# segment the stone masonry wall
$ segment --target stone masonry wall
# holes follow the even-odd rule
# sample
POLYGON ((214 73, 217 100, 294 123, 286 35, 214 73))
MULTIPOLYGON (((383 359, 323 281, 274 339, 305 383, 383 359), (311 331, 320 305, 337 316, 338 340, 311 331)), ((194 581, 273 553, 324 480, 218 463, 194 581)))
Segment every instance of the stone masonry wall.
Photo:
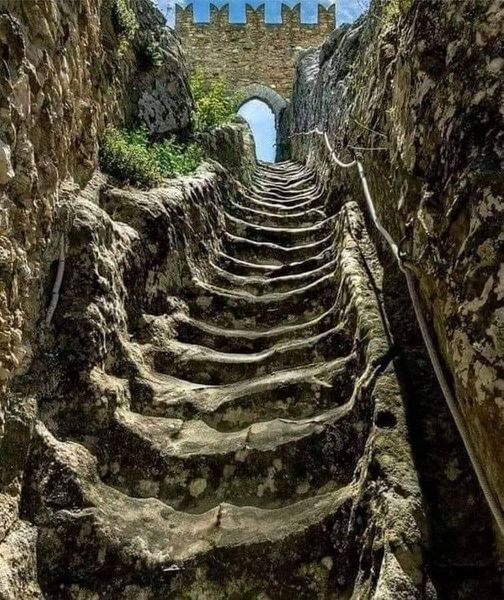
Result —
POLYGON ((246 24, 229 24, 228 8, 211 7, 210 24, 193 23, 193 10, 191 5, 184 9, 177 6, 176 29, 180 37, 191 68, 200 68, 210 77, 221 77, 232 86, 243 87, 256 83, 270 87, 286 98, 290 96, 295 64, 301 49, 318 46, 335 27, 335 10, 319 8, 318 24, 301 24, 299 5, 293 9, 283 6, 282 11, 282 24, 265 24, 264 6, 255 10, 247 6, 246 15, 246 24))

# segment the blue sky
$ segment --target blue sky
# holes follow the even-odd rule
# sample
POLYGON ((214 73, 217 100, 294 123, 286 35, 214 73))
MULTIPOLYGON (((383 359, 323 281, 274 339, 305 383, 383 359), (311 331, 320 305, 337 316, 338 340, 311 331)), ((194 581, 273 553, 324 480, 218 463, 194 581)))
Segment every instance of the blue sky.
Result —
MULTIPOLYGON (((312 0, 215 0, 154 0, 165 15, 169 24, 173 27, 175 14, 174 4, 184 5, 192 3, 195 17, 197 22, 204 22, 208 21, 210 3, 218 6, 229 5, 230 21, 239 23, 244 21, 245 9, 246 4, 256 7, 264 3, 266 22, 271 23, 280 22, 281 8, 282 4, 290 6, 301 5, 301 21, 306 22, 316 22, 319 4, 326 6, 335 5, 337 24, 352 23, 368 6, 370 0, 323 0, 319 2, 312 0)), ((273 114, 265 104, 257 100, 252 100, 242 107, 239 112, 250 124, 255 138, 257 155, 260 160, 269 161, 274 161, 275 155, 275 142, 276 134, 273 114)))
POLYGON ((269 107, 261 101, 255 99, 248 102, 240 108, 239 114, 247 120, 253 132, 256 149, 257 159, 269 162, 274 162, 276 151, 275 142, 276 138, 275 123, 275 119, 273 113, 269 107))
POLYGON ((320 2, 312 0, 211 0, 168 0, 154 0, 162 11, 167 17, 170 25, 174 25, 174 5, 178 4, 182 6, 192 3, 196 21, 208 21, 209 7, 210 3, 219 6, 229 5, 230 21, 235 22, 243 22, 246 4, 256 7, 265 4, 266 21, 270 23, 279 22, 282 4, 290 6, 301 5, 301 16, 303 22, 316 22, 318 4, 326 6, 335 5, 338 24, 352 22, 367 8, 370 0, 320 0, 320 2))

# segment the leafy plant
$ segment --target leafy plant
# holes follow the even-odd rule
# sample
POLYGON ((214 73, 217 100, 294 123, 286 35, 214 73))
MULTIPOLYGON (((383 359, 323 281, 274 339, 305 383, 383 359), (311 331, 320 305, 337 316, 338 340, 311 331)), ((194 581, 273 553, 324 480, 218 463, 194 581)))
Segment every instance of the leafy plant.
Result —
POLYGON ((105 131, 100 151, 100 163, 103 170, 122 181, 147 187, 152 187, 158 184, 165 178, 193 172, 202 160, 203 154, 200 148, 194 144, 183 145, 178 143, 173 139, 167 139, 158 143, 149 143, 147 130, 143 128, 132 130, 121 130, 114 128, 110 128, 105 131))
POLYGON ((127 0, 114 0, 113 9, 113 16, 116 27, 119 34, 119 56, 123 55, 125 51, 129 48, 134 39, 139 27, 135 12, 130 7, 127 0))
POLYGON ((234 94, 230 92, 226 85, 222 80, 216 79, 208 81, 200 70, 196 70, 190 78, 190 85, 195 103, 195 111, 194 118, 196 129, 200 131, 204 131, 219 126, 232 120, 236 113, 238 108, 240 99, 239 94, 234 94))
POLYGON ((203 151, 198 145, 193 143, 184 145, 176 142, 173 138, 169 138, 160 143, 152 144, 150 148, 160 169, 161 173, 168 177, 172 177, 178 174, 183 175, 192 173, 200 164, 203 157, 203 151))

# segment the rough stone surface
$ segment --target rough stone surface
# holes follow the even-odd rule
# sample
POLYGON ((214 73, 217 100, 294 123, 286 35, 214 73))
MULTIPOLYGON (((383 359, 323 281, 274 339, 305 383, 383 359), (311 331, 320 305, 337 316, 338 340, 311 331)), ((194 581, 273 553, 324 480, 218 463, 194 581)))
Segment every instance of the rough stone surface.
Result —
MULTIPOLYGON (((211 158, 196 173, 145 191, 121 187, 95 170, 97 139, 105 123, 141 116, 156 135, 188 124, 190 102, 177 43, 147 2, 131 0, 142 28, 133 44, 120 58, 110 3, 55 0, 28 5, 9 0, 1 5, 0 192, 1 348, 3 393, 0 404, 0 599, 125 600, 252 598, 260 599, 467 600, 502 597, 490 519, 419 343, 398 274, 378 237, 376 252, 357 202, 361 191, 354 176, 333 169, 320 141, 294 139, 293 152, 303 163, 255 164, 249 131, 236 123, 199 138, 211 158), (61 294, 50 327, 42 324, 56 270, 60 239, 65 259, 61 294), (152 36, 161 38, 166 62, 156 71, 145 70, 145 44, 152 36)), ((380 215, 396 238, 407 233, 425 301, 471 429, 481 429, 478 450, 499 453, 488 424, 491 378, 479 363, 500 368, 499 330, 491 327, 500 297, 499 180, 501 110, 495 110, 494 94, 500 94, 502 3, 446 2, 442 14, 435 0, 423 0, 396 12, 397 2, 375 2, 369 18, 333 32, 321 48, 302 55, 292 104, 282 122, 282 135, 321 125, 340 151, 347 146, 388 146, 364 156, 380 215), (452 349, 461 331, 474 343, 468 366, 452 349)), ((493 455, 485 462, 498 492, 501 473, 493 455)))
MULTIPOLYGON (((18 389, 38 392, 40 380, 54 383, 37 396, 40 416, 25 477, 24 515, 39 528, 39 581, 46 598, 220 598, 224 597, 291 598, 434 598, 423 555, 427 535, 425 514, 409 446, 403 401, 375 287, 381 280, 381 270, 358 207, 350 204, 334 214, 326 213, 325 194, 313 172, 293 163, 278 167, 258 166, 255 174, 226 170, 216 162, 203 165, 196 174, 145 192, 116 188, 98 177, 73 201, 64 283, 51 337, 18 389)), ((251 145, 234 127, 232 152, 245 154, 251 145)))
POLYGON ((329 9, 319 8, 318 23, 312 24, 301 23, 299 4, 292 8, 282 5, 282 24, 265 24, 264 5, 254 9, 247 5, 245 18, 246 22, 242 24, 229 23, 228 6, 219 9, 211 4, 210 23, 193 23, 193 8, 191 4, 186 8, 176 7, 176 30, 179 34, 191 68, 199 68, 210 77, 219 77, 237 89, 244 89, 253 84, 260 84, 275 91, 284 98, 288 98, 291 91, 294 68, 298 54, 303 49, 318 46, 335 27, 335 17, 334 6, 329 9))
POLYGON ((255 170, 256 165, 254 140, 248 129, 245 121, 237 117, 236 124, 228 124, 212 131, 198 134, 198 141, 204 149, 206 154, 225 168, 239 181, 246 184, 250 182, 251 175, 255 170))
MULTIPOLYGON (((124 55, 119 56, 119 40, 112 16, 112 2, 108 0, 49 0, 42 2, 2 0, 0 5, 0 421, 0 555, 4 560, 14 552, 11 564, 26 574, 31 567, 17 562, 16 552, 26 553, 32 545, 19 545, 15 532, 24 530, 17 523, 25 458, 29 446, 35 413, 31 401, 9 391, 9 380, 25 371, 34 354, 34 347, 44 328, 44 315, 54 274, 54 264, 66 218, 60 211, 60 201, 67 181, 78 187, 87 183, 96 168, 99 136, 107 124, 120 124, 140 117, 156 134, 185 129, 189 124, 191 104, 181 52, 175 33, 162 29, 162 16, 148 0, 135 0, 132 5, 140 25, 140 32, 124 55), (140 58, 147 39, 158 39, 165 60, 162 68, 147 67, 140 58)), ((7 579, 0 593, 9 598, 35 598, 28 585, 19 587, 7 579)), ((52 386, 50 377, 43 385, 52 386)))
MULTIPOLYGON (((384 149, 360 152, 380 219, 398 242, 404 238, 403 248, 413 261, 423 302, 473 442, 496 497, 504 508, 503 431, 504 357, 501 334, 503 251, 503 88, 502 65, 504 21, 504 4, 500 1, 485 2, 421 0, 400 11, 391 10, 392 2, 373 2, 369 17, 363 17, 353 26, 341 27, 318 49, 307 52, 298 63, 292 103, 282 125, 284 138, 296 157, 318 167, 337 204, 347 200, 362 199, 362 189, 355 171, 342 171, 332 165, 322 140, 314 136, 291 138, 290 145, 286 136, 317 127, 328 132, 331 143, 343 158, 352 158, 348 146, 384 149)), ((463 456, 446 461, 457 466, 434 484, 430 473, 426 478, 449 504, 459 494, 466 469, 460 467, 463 456), (451 499, 446 485, 453 485, 451 499)), ((403 315, 402 338, 415 338, 399 301, 400 277, 390 274, 396 290, 388 289, 391 322, 403 315)), ((472 550, 464 544, 471 536, 481 539, 468 518, 465 540, 457 539, 468 557, 472 550)), ((439 518, 439 544, 458 537, 441 533, 451 525, 439 518)), ((432 449, 436 447, 435 437, 425 430, 417 432, 432 449)), ((381 239, 374 234, 386 265, 392 263, 381 239)), ((451 439, 448 425, 443 427, 445 439, 451 439)), ((430 410, 421 397, 417 406, 430 410)), ((459 505, 454 514, 461 515, 464 509, 459 505)))
POLYGON ((36 560, 37 529, 33 526, 20 520, 12 529, 0 546, 0 600, 15 600, 19 599, 34 600, 42 600, 44 597, 38 583, 37 565, 36 560))
MULTIPOLYGON (((1 113, 0 118, 0 171, 2 202, 0 217, 2 287, 0 291, 2 334, 0 341, 0 380, 4 382, 8 375, 24 364, 30 351, 25 326, 40 309, 38 289, 44 274, 40 262, 42 253, 51 234, 51 223, 59 185, 69 177, 81 183, 88 180, 96 166, 98 137, 106 123, 118 123, 123 119, 144 117, 149 127, 158 133, 182 129, 188 126, 191 105, 180 48, 173 32, 161 28, 162 16, 145 0, 138 0, 135 5, 142 32, 159 37, 165 61, 161 68, 143 69, 137 57, 138 49, 133 46, 124 57, 118 56, 118 41, 111 17, 112 3, 99 0, 29 3, 15 1, 3 1, 0 10, 0 42, 4 55, 0 80, 1 113)), ((144 42, 140 35, 135 43, 139 48, 144 42)))
POLYGON ((141 60, 134 77, 129 95, 133 117, 138 117, 148 128, 152 134, 159 136, 185 129, 190 123, 192 102, 188 85, 185 61, 177 36, 170 28, 166 27, 164 17, 154 9, 150 0, 134 0, 139 26, 139 32, 133 44, 135 52, 141 55, 149 44, 155 43, 160 55, 160 64, 144 68, 141 60))

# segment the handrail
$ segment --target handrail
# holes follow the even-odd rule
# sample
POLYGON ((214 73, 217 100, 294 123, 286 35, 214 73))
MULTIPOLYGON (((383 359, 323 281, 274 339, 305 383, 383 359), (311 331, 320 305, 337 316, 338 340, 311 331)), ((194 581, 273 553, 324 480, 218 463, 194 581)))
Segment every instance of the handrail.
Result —
POLYGON ((466 426, 454 395, 444 373, 440 358, 421 307, 420 299, 411 269, 403 259, 395 242, 390 234, 380 221, 377 215, 367 181, 363 165, 359 159, 346 163, 339 160, 329 141, 327 133, 316 128, 305 132, 294 133, 291 137, 315 134, 322 136, 333 161, 342 168, 357 167, 364 193, 367 208, 374 225, 387 242, 401 270, 405 276, 410 297, 425 346, 444 397, 463 443, 478 481, 488 505, 502 536, 504 536, 504 515, 492 490, 484 470, 476 454, 466 426))

